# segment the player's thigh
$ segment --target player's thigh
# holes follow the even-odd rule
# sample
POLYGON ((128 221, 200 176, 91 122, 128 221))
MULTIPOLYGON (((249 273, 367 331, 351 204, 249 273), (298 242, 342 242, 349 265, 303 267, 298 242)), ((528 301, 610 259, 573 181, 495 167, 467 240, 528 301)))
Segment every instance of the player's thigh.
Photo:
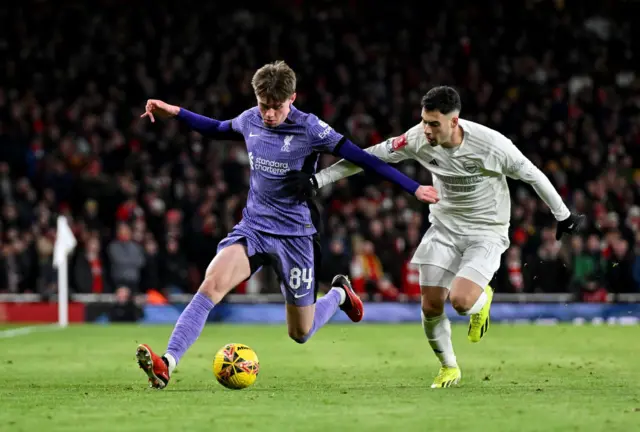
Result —
POLYGON ((455 276, 454 273, 444 268, 433 265, 424 264, 419 266, 419 278, 421 289, 421 303, 422 313, 427 317, 440 316, 444 311, 444 305, 449 292, 449 288, 455 276))
POLYGON ((250 276, 250 266, 246 246, 237 242, 220 250, 216 255, 207 268, 204 279, 199 290, 205 292, 214 302, 218 302, 232 289, 250 276))
POLYGON ((311 330, 313 323, 318 287, 316 275, 320 268, 321 260, 321 249, 317 236, 302 236, 296 237, 276 238, 271 251, 276 272, 280 278, 281 290, 286 302, 287 320, 290 335, 295 338, 303 337, 311 330))
POLYGON ((252 268, 250 256, 256 254, 255 246, 259 239, 252 233, 236 227, 227 237, 220 242, 217 253, 207 268, 204 279, 199 290, 204 292, 215 302, 219 302, 225 295, 239 284, 250 277, 252 273, 252 268))
POLYGON ((282 293, 287 303, 293 305, 301 307, 315 304, 318 286, 316 282, 316 274, 319 270, 321 258, 321 248, 315 236, 302 236, 300 237, 290 237, 278 239, 271 253, 275 262, 274 267, 280 279, 282 293))
POLYGON ((425 265, 435 266, 446 270, 455 274, 458 270, 461 261, 462 255, 456 245, 456 240, 448 230, 442 226, 433 224, 427 231, 416 250, 412 258, 411 262, 420 266, 425 265))
POLYGON ((498 240, 480 240, 470 244, 464 251, 459 271, 457 273, 451 287, 451 302, 471 307, 467 304, 473 302, 489 283, 500 266, 501 256, 508 246, 508 243, 498 240))

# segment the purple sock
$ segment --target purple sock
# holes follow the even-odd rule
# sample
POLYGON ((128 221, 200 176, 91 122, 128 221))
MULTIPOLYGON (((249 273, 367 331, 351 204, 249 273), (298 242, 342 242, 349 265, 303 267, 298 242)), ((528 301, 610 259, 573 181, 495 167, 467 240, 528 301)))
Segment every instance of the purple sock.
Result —
POLYGON ((337 289, 331 289, 327 294, 318 300, 316 304, 313 324, 311 330, 302 338, 295 341, 301 343, 306 342, 309 338, 330 320, 339 308, 341 296, 337 289))
POLYGON ((190 346, 197 340, 203 329, 210 311, 214 306, 213 301, 204 294, 197 292, 180 316, 171 335, 168 345, 167 352, 175 359, 177 364, 190 346))

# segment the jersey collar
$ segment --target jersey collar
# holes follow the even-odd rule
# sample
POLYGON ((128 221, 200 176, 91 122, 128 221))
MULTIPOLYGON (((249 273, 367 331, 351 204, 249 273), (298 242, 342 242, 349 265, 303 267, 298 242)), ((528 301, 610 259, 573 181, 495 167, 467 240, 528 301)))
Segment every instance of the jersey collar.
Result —
POLYGON ((298 116, 300 111, 292 104, 291 103, 290 110, 290 111, 286 119, 285 118, 285 123, 290 124, 296 124, 295 120, 296 120, 298 116))

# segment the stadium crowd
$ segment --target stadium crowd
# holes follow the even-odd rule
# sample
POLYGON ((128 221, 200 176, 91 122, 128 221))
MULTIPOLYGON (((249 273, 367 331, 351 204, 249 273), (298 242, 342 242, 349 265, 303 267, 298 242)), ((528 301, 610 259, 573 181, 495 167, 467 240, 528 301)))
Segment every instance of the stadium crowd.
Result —
MULTIPOLYGON (((56 215, 66 214, 80 243, 69 264, 73 292, 112 292, 123 286, 134 292, 194 292, 218 243, 239 219, 248 189, 249 162, 242 142, 216 142, 186 130, 178 121, 147 122, 139 119, 147 97, 159 98, 214 118, 230 119, 256 103, 249 82, 257 66, 283 58, 299 73, 297 108, 312 112, 365 148, 404 131, 418 122, 421 96, 432 86, 446 84, 458 88, 463 99, 463 117, 502 131, 550 177, 570 208, 587 214, 589 222, 582 236, 555 242, 553 219, 545 205, 526 184, 510 182, 512 194, 511 245, 492 284, 499 292, 573 292, 576 300, 605 301, 607 293, 640 292, 640 92, 638 34, 624 1, 592 2, 535 1, 511 2, 491 1, 491 8, 470 1, 427 3, 382 2, 374 8, 366 2, 278 1, 249 10, 221 2, 144 2, 102 1, 57 7, 53 2, 24 1, 7 6, 1 13, 7 25, 0 36, 0 292, 56 292, 56 280, 52 262, 56 215)), ((324 215, 324 264, 320 278, 325 284, 336 272, 350 274, 357 288, 372 300, 415 300, 419 294, 416 270, 407 263, 428 225, 428 207, 381 179, 361 174, 322 189, 319 199, 324 215)), ((279 292, 272 275, 265 274, 238 289, 279 292)), ((430 173, 413 162, 402 163, 402 170, 423 184, 431 184, 430 173)), ((324 155, 321 167, 337 161, 333 156, 324 155)))

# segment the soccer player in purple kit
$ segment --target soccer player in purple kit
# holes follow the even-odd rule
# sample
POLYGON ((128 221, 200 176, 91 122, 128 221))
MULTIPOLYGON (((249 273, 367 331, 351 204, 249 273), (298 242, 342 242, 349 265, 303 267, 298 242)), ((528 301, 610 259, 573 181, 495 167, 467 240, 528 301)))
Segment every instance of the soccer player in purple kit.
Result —
POLYGON ((423 202, 434 203, 439 201, 434 187, 421 186, 384 162, 362 150, 314 115, 302 112, 293 106, 296 95, 296 74, 286 63, 280 61, 264 65, 253 75, 252 84, 258 104, 232 120, 220 121, 199 115, 159 100, 149 100, 141 117, 155 121, 155 117, 175 117, 203 135, 223 139, 243 139, 246 143, 251 168, 249 193, 242 219, 218 246, 218 252, 207 269, 204 279, 198 291, 180 316, 171 335, 166 352, 163 356, 156 355, 146 343, 138 346, 136 356, 139 365, 147 375, 151 387, 161 389, 167 386, 172 372, 183 355, 201 334, 210 311, 230 291, 264 265, 271 265, 278 275, 286 302, 286 317, 289 336, 298 343, 304 343, 341 308, 354 323, 363 318, 363 305, 346 276, 337 274, 332 281, 332 289, 317 302, 316 272, 321 257, 318 239, 319 215, 313 201, 300 198, 299 182, 291 181, 299 173, 314 174, 320 152, 332 153, 366 169, 373 171, 397 184, 423 202))

